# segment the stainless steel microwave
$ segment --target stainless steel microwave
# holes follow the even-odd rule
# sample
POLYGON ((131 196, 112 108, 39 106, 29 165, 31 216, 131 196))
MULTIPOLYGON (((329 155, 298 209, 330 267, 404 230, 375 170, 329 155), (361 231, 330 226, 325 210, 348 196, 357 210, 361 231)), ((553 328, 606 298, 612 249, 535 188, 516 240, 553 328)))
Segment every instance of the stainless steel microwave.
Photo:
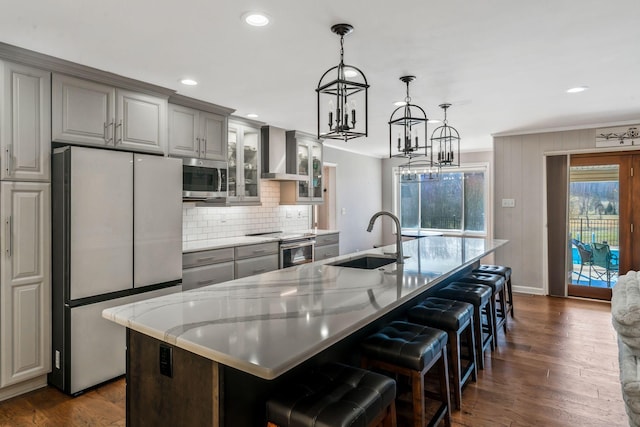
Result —
POLYGON ((194 158, 185 158, 183 161, 183 200, 198 200, 223 199, 227 197, 228 191, 228 166, 227 162, 194 158))

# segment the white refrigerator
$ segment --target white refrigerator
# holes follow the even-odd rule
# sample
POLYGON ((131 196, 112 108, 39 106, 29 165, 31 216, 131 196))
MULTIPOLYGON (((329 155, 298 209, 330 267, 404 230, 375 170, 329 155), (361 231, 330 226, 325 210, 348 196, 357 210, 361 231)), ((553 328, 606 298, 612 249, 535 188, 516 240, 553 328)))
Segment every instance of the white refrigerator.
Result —
POLYGON ((125 329, 103 319, 100 314, 105 308, 179 291, 182 271, 182 163, 180 159, 118 151, 71 146, 54 149, 52 157, 52 308, 53 319, 52 366, 48 381, 68 394, 78 394, 86 389, 125 374, 125 329))

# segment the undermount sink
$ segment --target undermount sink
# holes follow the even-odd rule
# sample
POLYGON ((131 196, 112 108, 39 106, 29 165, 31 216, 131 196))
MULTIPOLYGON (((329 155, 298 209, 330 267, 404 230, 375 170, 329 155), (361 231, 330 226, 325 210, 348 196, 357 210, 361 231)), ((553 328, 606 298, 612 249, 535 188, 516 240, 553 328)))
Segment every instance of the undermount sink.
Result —
POLYGON ((365 255, 360 257, 329 264, 334 266, 355 268, 364 269, 376 269, 383 266, 396 262, 397 260, 396 258, 376 256, 365 255))

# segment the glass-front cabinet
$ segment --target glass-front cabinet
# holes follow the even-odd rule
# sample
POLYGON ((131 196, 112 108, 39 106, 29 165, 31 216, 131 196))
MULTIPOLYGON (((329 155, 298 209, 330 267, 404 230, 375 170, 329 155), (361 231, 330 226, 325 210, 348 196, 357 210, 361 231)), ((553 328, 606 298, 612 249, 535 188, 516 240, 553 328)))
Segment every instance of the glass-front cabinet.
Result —
POLYGON ((322 174, 323 165, 322 152, 322 145, 318 142, 313 142, 311 145, 311 157, 310 161, 311 169, 311 196, 314 201, 323 201, 322 174))
POLYGON ((228 144, 228 165, 229 169, 228 188, 228 202, 239 204, 260 204, 260 126, 258 122, 241 121, 233 117, 229 119, 228 144))
POLYGON ((307 178, 294 184, 295 186, 288 183, 281 183, 281 204, 314 204, 323 202, 322 174, 323 160, 323 149, 322 142, 313 135, 298 131, 287 131, 286 135, 288 147, 295 143, 296 153, 296 173, 307 178))

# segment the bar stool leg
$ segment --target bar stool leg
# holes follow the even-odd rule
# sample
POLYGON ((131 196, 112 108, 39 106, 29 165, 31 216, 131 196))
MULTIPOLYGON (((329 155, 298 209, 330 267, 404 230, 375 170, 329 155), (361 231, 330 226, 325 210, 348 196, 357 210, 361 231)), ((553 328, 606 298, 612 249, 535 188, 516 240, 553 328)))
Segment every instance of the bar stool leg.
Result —
POLYGON ((474 307, 474 326, 476 338, 475 342, 476 348, 476 356, 478 363, 479 369, 484 370, 484 353, 483 349, 484 345, 484 337, 482 319, 481 309, 476 311, 474 307))
POLYGON ((506 284, 508 297, 508 301, 507 301, 511 315, 512 319, 514 318, 514 308, 513 301, 512 286, 511 277, 509 277, 506 284))
POLYGON ((497 339, 496 332, 497 328, 496 323, 497 325, 496 318, 496 307, 495 296, 492 296, 486 308, 487 322, 487 326, 491 335, 492 333, 493 338, 491 342, 491 351, 495 350, 497 346, 497 339))
POLYGON ((424 392, 424 376, 422 372, 415 371, 411 371, 413 410, 414 427, 421 427, 426 425, 425 409, 426 411, 424 392))
MULTIPOLYGON (((458 335, 455 333, 449 333, 449 344, 450 350, 452 354, 452 365, 453 377, 456 382, 455 386, 456 388, 454 392, 454 401, 457 409, 461 409, 461 394, 462 388, 460 380, 462 368, 461 364, 460 355, 460 341, 458 335)), ((472 327, 470 325, 468 328, 472 327)))
POLYGON ((470 358, 473 363, 473 370, 471 374, 473 382, 477 382, 478 358, 476 350, 475 341, 475 320, 472 316, 470 327, 467 328, 467 346, 469 350, 470 354, 470 358))
POLYGON ((507 322, 508 310, 506 298, 505 294, 505 290, 503 289, 498 295, 498 299, 500 306, 500 311, 496 314, 500 313, 503 330, 506 335, 507 331, 507 322))
POLYGON ((451 425, 450 419, 451 417, 450 388, 449 386, 448 369, 447 351, 445 347, 438 363, 442 365, 439 370, 440 374, 439 376, 440 382, 440 390, 441 396, 445 397, 446 401, 446 413, 444 416, 445 426, 450 427, 451 425))

